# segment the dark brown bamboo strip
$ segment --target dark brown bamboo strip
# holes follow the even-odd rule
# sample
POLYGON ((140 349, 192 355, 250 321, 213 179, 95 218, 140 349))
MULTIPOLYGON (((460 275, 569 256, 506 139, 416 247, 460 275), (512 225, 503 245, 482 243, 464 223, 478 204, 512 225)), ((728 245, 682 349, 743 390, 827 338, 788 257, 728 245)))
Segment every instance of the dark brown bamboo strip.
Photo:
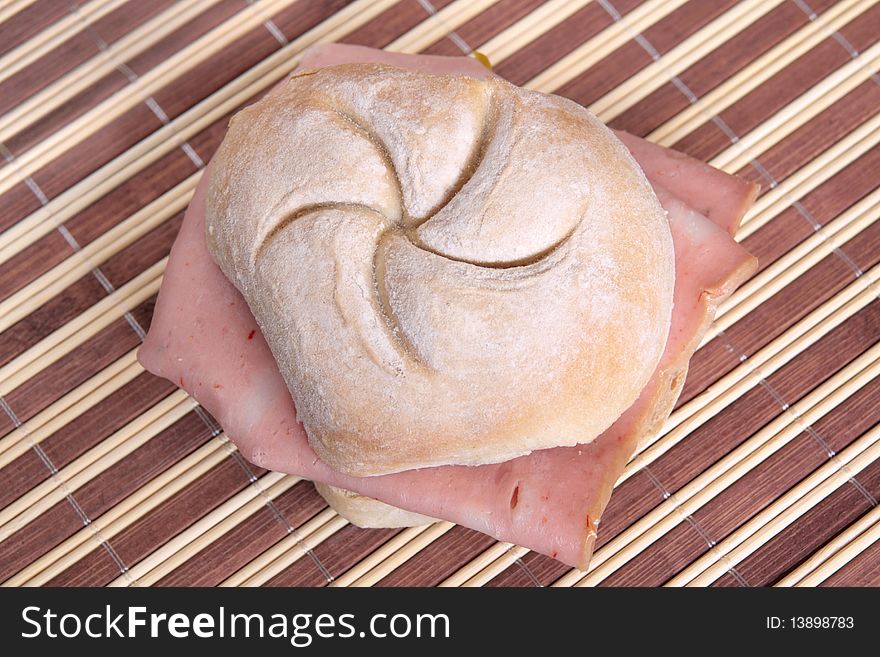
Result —
MULTIPOLYGON (((50 366, 45 368, 4 397, 16 414, 21 413, 22 417, 29 417, 52 403, 72 388, 90 377, 140 344, 139 338, 124 318, 120 318, 50 366)), ((144 326, 148 326, 154 298, 141 304, 132 311, 132 318, 144 326)))
MULTIPOLYGON (((11 53, 7 53, 7 57, 15 58, 0 76, 0 88, 9 90, 0 104, 0 113, 4 114, 11 108, 29 99, 63 75, 87 61, 93 56, 112 48, 119 39, 127 35, 173 4, 173 0, 157 0, 148 3, 123 0, 102 0, 93 4, 98 10, 87 12, 72 12, 11 53)), ((93 71, 96 67, 97 62, 93 60, 87 68, 93 71)), ((0 68, 5 67, 0 59, 0 68)))
MULTIPOLYGON (((772 584, 789 570, 791 565, 802 561, 829 539, 841 531, 872 507, 862 493, 852 486, 846 486, 839 489, 770 541, 759 551, 738 565, 737 570, 750 586, 764 586, 772 584)), ((876 462, 859 475, 859 481, 876 497, 880 492, 880 462, 876 462)))
POLYGON ((880 541, 874 543, 822 583, 822 587, 851 587, 855 586, 864 587, 876 587, 880 581, 880 541))
MULTIPOLYGON (((719 114, 720 118, 738 135, 745 134, 781 107, 817 84, 832 71, 847 64, 851 59, 849 54, 837 40, 829 36, 818 46, 802 56, 793 63, 771 78, 759 88, 719 114)), ((708 123, 675 143, 674 147, 701 159, 708 160, 729 145, 729 139, 714 124, 708 123)), ((880 6, 875 6, 850 24, 841 28, 840 32, 859 52, 863 52, 877 41, 877 28, 880 23, 880 6)))
MULTIPOLYGON (((544 0, 501 0, 458 28, 456 32, 463 42, 472 48, 484 43, 497 34, 547 4, 544 0)), ((425 49, 426 54, 450 56, 458 56, 462 54, 461 44, 445 37, 425 49)))
MULTIPOLYGON (((189 560, 157 582, 159 586, 194 585, 215 586, 272 545, 285 537, 287 533, 270 510, 266 506, 206 548, 192 555, 189 560)), ((326 503, 317 494, 310 482, 303 481, 275 499, 275 506, 292 527, 299 526, 326 507, 326 503)))
POLYGON ((3 27, 4 39, 0 44, 0 53, 5 53, 20 45, 67 15, 69 11, 69 7, 54 0, 26 0, 16 2, 0 11, 0 23, 3 27))

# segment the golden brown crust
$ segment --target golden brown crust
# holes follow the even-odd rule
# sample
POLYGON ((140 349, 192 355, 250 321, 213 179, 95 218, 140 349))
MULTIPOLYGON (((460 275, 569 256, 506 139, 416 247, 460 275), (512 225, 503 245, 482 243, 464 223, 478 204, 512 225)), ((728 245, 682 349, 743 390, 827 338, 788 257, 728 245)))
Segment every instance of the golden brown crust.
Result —
POLYGON ((664 214, 645 177, 624 146, 597 119, 567 100, 523 90, 498 79, 416 73, 384 65, 342 65, 303 74, 235 117, 216 157, 208 195, 207 224, 209 249, 223 271, 245 296, 279 364, 313 448, 332 468, 361 477, 427 466, 501 462, 537 449, 590 442, 634 402, 657 366, 669 332, 674 274, 672 242, 664 214))

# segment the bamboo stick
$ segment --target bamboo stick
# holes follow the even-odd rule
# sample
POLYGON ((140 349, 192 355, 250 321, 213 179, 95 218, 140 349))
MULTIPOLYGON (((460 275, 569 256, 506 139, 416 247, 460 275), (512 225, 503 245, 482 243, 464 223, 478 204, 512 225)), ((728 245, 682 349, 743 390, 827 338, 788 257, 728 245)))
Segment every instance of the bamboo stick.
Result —
POLYGON ((331 509, 327 508, 308 521, 222 582, 219 586, 257 586, 261 585, 307 554, 311 549, 347 524, 348 523, 331 509))
POLYGON ((97 548, 102 540, 110 540, 132 524, 156 508, 225 460, 230 455, 228 439, 222 433, 151 480, 87 525, 4 582, 4 586, 42 586, 97 548))
POLYGON ((880 66, 880 42, 878 42, 816 84, 761 124, 743 136, 736 142, 710 160, 709 164, 731 173, 738 171, 754 159, 756 153, 765 152, 866 81, 880 66))
POLYGON ((62 468, 57 472, 0 510, 0 542, 7 540, 10 536, 59 502, 64 500, 68 492, 76 490, 131 453, 194 409, 196 403, 182 391, 176 391, 157 404, 62 468))
POLYGON ((276 472, 269 472, 229 499, 131 567, 125 575, 121 575, 107 585, 113 587, 133 585, 142 586, 152 585, 206 547, 212 542, 265 506, 268 500, 273 500, 297 483, 301 479, 276 472))
POLYGON ((808 586, 813 587, 818 586, 855 559, 873 545, 880 541, 880 520, 836 554, 798 585, 800 587, 808 586))
POLYGON ((139 375, 143 370, 136 360, 136 350, 132 350, 103 369, 4 436, 0 441, 0 468, 5 467, 28 450, 103 400, 139 375))
POLYGON ((78 279, 96 268, 172 217, 185 209, 202 174, 198 171, 158 198, 110 229, 54 267, 35 279, 0 303, 0 332, 4 331, 61 292, 78 279))
POLYGON ((702 393, 674 411, 659 434, 645 443, 640 454, 630 462, 622 476, 624 480, 665 453, 692 431, 739 398, 758 383, 778 370, 876 298, 880 287, 880 265, 877 265, 756 353, 746 361, 711 385, 702 393))
POLYGON ((10 361, 0 369, 0 396, 4 396, 30 378, 61 358, 136 307, 158 291, 168 258, 165 257, 121 287, 10 361))
POLYGON ((278 11, 295 0, 259 0, 244 8, 231 19, 224 22, 165 60, 97 105, 51 134, 18 156, 15 167, 0 168, 0 194, 4 193, 17 183, 21 175, 31 175, 99 130, 171 82, 264 22, 263 11, 278 11))
POLYGON ((87 61, 35 93, 0 116, 0 143, 22 132, 52 112, 57 110, 113 72, 124 62, 130 61, 208 9, 220 0, 195 0, 191 2, 179 2, 136 28, 87 61))
POLYGON ((810 21, 796 32, 772 48, 716 87, 702 96, 699 100, 672 117, 648 135, 648 140, 667 146, 675 144, 688 134, 741 99, 828 38, 828 33, 837 31, 874 6, 878 0, 841 0, 817 17, 816 21, 810 21))
POLYGON ((880 113, 868 120, 807 164, 786 178, 778 185, 760 197, 744 218, 744 222, 737 233, 737 240, 741 241, 755 232, 788 207, 794 201, 802 198, 880 143, 880 113))
POLYGON ((880 523, 880 506, 874 506, 865 514, 841 532, 806 560, 775 584, 779 587, 802 586, 814 587, 819 585, 846 563, 852 560, 851 545, 858 545, 857 541, 867 533, 876 532, 878 523, 880 523))
POLYGON ((527 554, 531 551, 520 546, 513 546, 506 551, 491 564, 488 565, 460 585, 464 587, 482 587, 527 554))
POLYGON ((627 14, 621 19, 587 41, 570 53, 550 66, 527 82, 524 87, 535 90, 549 92, 558 89, 629 41, 633 33, 638 33, 665 17, 684 4, 685 0, 647 0, 627 14))
POLYGON ((390 44, 385 48, 390 51, 415 53, 424 49, 445 36, 449 31, 455 29, 497 3, 500 0, 471 0, 467 2, 453 2, 427 18, 390 44))
POLYGON ((840 215, 833 221, 816 232, 740 288, 719 310, 716 319, 703 338, 702 344, 706 344, 728 328, 804 274, 822 260, 870 227, 880 218, 880 188, 840 215))
POLYGON ((40 58, 47 53, 57 48, 87 27, 124 4, 127 0, 93 0, 87 4, 79 8, 31 37, 25 42, 0 57, 0 82, 8 79, 40 58))
POLYGON ((880 427, 875 427, 796 486, 742 526, 668 582, 666 586, 707 586, 748 557, 871 464, 880 457, 880 427))
POLYGON ((0 24, 8 20, 34 3, 37 0, 12 0, 4 3, 4 5, 0 6, 0 24))
MULTIPOLYGON (((374 585, 440 537, 452 529, 455 525, 450 522, 442 521, 428 525, 426 530, 420 533, 406 544, 375 565, 346 586, 359 587, 369 587, 374 585)), ((333 584, 341 587, 337 579, 333 584)))
POLYGON ((591 3, 594 0, 549 0, 521 19, 480 46, 475 49, 486 55, 493 64, 497 65, 531 42, 591 3))
POLYGON ((429 529, 432 525, 422 525, 405 529, 399 533, 352 567, 333 582, 330 586, 339 587, 345 587, 350 586, 360 578, 418 536, 429 529))
POLYGON ((515 546, 514 544, 500 541, 494 544, 468 563, 463 566, 456 572, 440 583, 438 587, 459 587, 499 560, 515 546))
POLYGON ((679 74, 693 65, 717 48, 719 44, 725 43, 781 4, 784 0, 744 0, 726 11, 707 25, 682 41, 659 59, 653 62, 591 104, 588 109, 605 122, 609 122, 668 82, 670 77, 679 74))

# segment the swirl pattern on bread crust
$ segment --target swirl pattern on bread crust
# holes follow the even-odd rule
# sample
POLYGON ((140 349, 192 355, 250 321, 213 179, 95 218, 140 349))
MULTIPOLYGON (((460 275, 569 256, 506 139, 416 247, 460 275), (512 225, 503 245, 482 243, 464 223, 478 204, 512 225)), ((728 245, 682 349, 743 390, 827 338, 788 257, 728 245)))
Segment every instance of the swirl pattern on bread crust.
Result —
POLYGON ((279 364, 313 448, 333 468, 352 475, 375 475, 426 466, 501 462, 537 449, 590 442, 634 402, 659 362, 669 330, 674 274, 672 242, 665 216, 640 169, 623 146, 595 117, 570 101, 518 88, 499 79, 417 73, 385 65, 342 65, 296 75, 279 90, 236 115, 215 159, 208 195, 207 234, 210 253, 247 300, 279 364))

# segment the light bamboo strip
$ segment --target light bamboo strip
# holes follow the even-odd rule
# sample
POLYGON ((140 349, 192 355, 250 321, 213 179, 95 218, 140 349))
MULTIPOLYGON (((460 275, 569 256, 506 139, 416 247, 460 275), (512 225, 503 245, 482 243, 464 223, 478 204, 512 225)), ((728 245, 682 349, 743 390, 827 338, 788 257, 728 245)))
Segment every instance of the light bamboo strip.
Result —
POLYGON ((561 87, 630 40, 633 33, 641 32, 666 16, 685 3, 686 0, 647 0, 607 28, 587 41, 570 53, 527 82, 524 87, 540 91, 551 92, 561 87))
POLYGON ((846 549, 867 532, 876 531, 880 521, 880 506, 874 506, 865 514, 841 532, 796 568, 777 582, 774 586, 781 587, 797 586, 802 587, 814 587, 819 585, 846 563, 853 560, 846 549))
POLYGON ((760 548, 841 487, 880 457, 880 427, 875 427, 797 485, 747 522, 669 581, 666 586, 708 586, 760 548))
POLYGON ((0 167, 0 194, 4 193, 20 180, 21 175, 31 175, 47 164, 83 141, 139 103, 249 32, 264 21, 264 12, 274 13, 296 0, 258 0, 165 60, 97 105, 53 133, 18 156, 14 166, 0 167))
POLYGON ((228 458, 232 447, 224 434, 220 434, 142 486, 73 535, 4 582, 4 586, 43 585, 86 556, 99 545, 94 541, 97 535, 103 540, 110 540, 138 520, 143 517, 228 458))
POLYGON ((300 51, 313 43, 338 40, 400 0, 356 0, 331 17, 265 59, 220 89, 56 197, 47 204, 0 234, 0 265, 18 252, 99 199, 145 168, 280 79, 297 65, 300 51))
POLYGON ((482 587, 497 576, 497 575, 511 567, 517 560, 529 553, 529 550, 520 546, 513 546, 498 557, 495 561, 484 568, 461 584, 462 587, 482 587))
MULTIPOLYGON (((0 142, 8 140, 52 112, 56 110, 118 68, 120 63, 130 61, 208 9, 220 0, 195 0, 191 2, 177 2, 163 12, 137 27, 104 50, 12 108, 0 117, 0 142)), ((35 53, 41 57, 45 51, 35 53)))
POLYGON ((492 564, 496 562, 515 546, 511 543, 498 541, 446 579, 439 583, 437 587, 459 587, 492 564))
POLYGON ((802 587, 808 586, 813 587, 818 586, 860 555, 869 548, 880 540, 880 521, 878 521, 862 535, 858 537, 830 559, 800 584, 797 586, 802 587))
POLYGON ((4 396, 33 376, 66 355, 157 292, 159 288, 168 256, 161 260, 48 336, 25 351, 0 369, 0 396, 4 396))
MULTIPOLYGON (((880 265, 877 265, 739 366, 717 381, 703 393, 678 409, 667 421, 663 433, 644 444, 623 472, 616 485, 620 484, 641 469, 652 463, 683 439, 692 431, 703 424, 759 383, 760 379, 768 376, 793 359, 837 326, 874 300, 880 290, 880 265)), ((503 554, 495 559, 497 569, 485 568, 495 576, 512 563, 503 554)), ((596 568, 611 552, 608 544, 594 554, 591 567, 596 568)), ((568 581, 575 581, 584 575, 580 571, 574 570, 560 580, 562 586, 568 581)))
POLYGON ((446 35, 450 30, 454 30, 498 2, 500 0, 470 0, 466 2, 454 2, 426 19, 387 46, 386 50, 402 52, 417 52, 429 46, 446 35))
POLYGON ((827 224, 745 284, 719 308, 716 319, 704 336, 703 344, 708 342, 805 273, 815 265, 880 219, 880 187, 839 215, 834 221, 827 224))
POLYGON ((650 133, 647 138, 651 141, 668 146, 677 142, 708 120, 717 115, 760 86, 827 38, 829 32, 837 31, 876 4, 879 0, 841 0, 796 32, 769 50, 742 69, 650 133))
POLYGON ((258 496, 252 499, 241 507, 221 518, 221 520, 173 555, 168 557, 149 572, 137 579, 137 584, 142 586, 155 584, 163 577, 177 568, 190 558, 221 538, 232 529, 261 509, 265 508, 267 499, 274 500, 284 492, 300 482, 300 478, 282 474, 272 486, 268 485, 270 480, 264 481, 266 477, 259 480, 259 485, 269 487, 258 496))
MULTIPOLYGON (((246 7, 231 20, 224 23, 175 54, 115 94, 17 157, 15 166, 0 167, 0 195, 12 187, 22 175, 30 175, 127 111, 142 100, 154 93, 263 22, 265 13, 274 13, 296 0, 262 0, 246 7)), ((473 2, 457 1, 443 10, 446 21, 427 20, 399 39, 402 51, 419 43, 425 47, 456 26, 459 14, 466 16, 473 2)), ((291 43, 275 53, 288 53, 302 48, 291 48, 291 43)), ((334 18, 341 17, 346 11, 335 13, 334 18)), ((384 6, 384 2, 373 2, 373 6, 384 6)))
MULTIPOLYGON (((426 531, 420 533, 405 545, 400 547, 396 551, 381 562, 376 564, 366 572, 347 586, 354 587, 371 587, 440 537, 455 527, 454 523, 442 521, 429 525, 426 531)), ((339 586, 337 579, 332 585, 339 586)))
POLYGON ((594 0, 549 0, 539 7, 476 49, 488 57, 491 63, 495 65, 508 58, 523 47, 565 20, 594 0))
POLYGON ((0 9, 0 24, 8 20, 32 4, 37 0, 12 0, 0 9))
POLYGON ((286 537, 261 554, 222 582, 219 586, 257 586, 261 585, 307 554, 309 550, 348 524, 344 519, 339 516, 331 509, 327 508, 299 527, 286 537))
POLYGON ((668 82, 670 76, 680 74, 718 47, 746 29, 756 21, 780 5, 785 0, 744 0, 739 3, 681 42, 657 60, 653 62, 591 104, 588 109, 595 114, 604 122, 609 122, 668 82))
POLYGON ((121 575, 107 585, 113 587, 133 585, 146 586, 153 584, 236 525, 260 509, 264 508, 267 500, 273 500, 301 479, 276 472, 269 472, 226 501, 131 567, 125 575, 121 575))
POLYGON ((0 543, 63 499, 69 491, 75 491, 100 473, 131 453, 195 408, 195 403, 184 391, 178 390, 63 467, 55 474, 0 510, 0 543))
POLYGON ((338 587, 346 587, 350 586, 363 575, 392 555, 433 525, 422 525, 405 529, 399 533, 352 567, 339 577, 335 579, 331 586, 338 587))
POLYGON ((662 502, 594 553, 588 573, 574 569, 557 581, 553 586, 593 586, 604 580, 703 506, 802 433, 804 429, 832 411, 867 383, 880 374, 880 342, 824 382, 791 407, 789 412, 780 415, 747 440, 662 502))
POLYGON ((71 13, 32 37, 11 51, 0 57, 0 83, 36 61, 42 56, 58 47, 96 21, 124 4, 128 0, 94 0, 71 13))
MULTIPOLYGON (((178 3, 150 21, 132 31, 109 48, 45 89, 35 95, 0 118, 0 142, 19 132, 62 105, 113 70, 118 62, 129 61, 172 32, 219 1, 215 0, 200 0, 196 2, 178 3)), ((475 14, 498 0, 482 0, 466 5, 463 11, 455 12, 456 6, 450 14, 448 7, 418 26, 417 33, 434 34, 449 17, 467 19, 468 13, 475 14)))
POLYGON ((5 467, 35 444, 39 443, 59 429, 97 404, 140 374, 143 370, 136 360, 136 350, 132 350, 97 373, 0 439, 0 468, 5 467))
POLYGON ((739 140, 710 160, 711 165, 732 173, 747 165, 757 153, 765 152, 866 81, 880 66, 880 41, 835 71, 777 112, 771 117, 744 135, 739 140))
POLYGON ((760 197, 746 215, 736 237, 739 242, 749 236, 791 205, 792 201, 802 198, 880 143, 880 112, 804 166, 786 178, 779 184, 760 197))
POLYGON ((87 274, 152 230, 185 209, 191 199, 193 191, 202 173, 198 171, 158 198, 116 225, 75 253, 22 288, 0 303, 0 333, 58 294, 82 276, 87 274))
POLYGON ((640 452, 626 467, 620 481, 628 478, 663 455, 690 433, 741 397, 748 391, 792 360, 840 324, 876 299, 880 288, 880 265, 877 265, 830 300, 818 308, 732 371, 717 381, 701 394, 685 404, 672 414, 663 431, 645 444, 640 452))

